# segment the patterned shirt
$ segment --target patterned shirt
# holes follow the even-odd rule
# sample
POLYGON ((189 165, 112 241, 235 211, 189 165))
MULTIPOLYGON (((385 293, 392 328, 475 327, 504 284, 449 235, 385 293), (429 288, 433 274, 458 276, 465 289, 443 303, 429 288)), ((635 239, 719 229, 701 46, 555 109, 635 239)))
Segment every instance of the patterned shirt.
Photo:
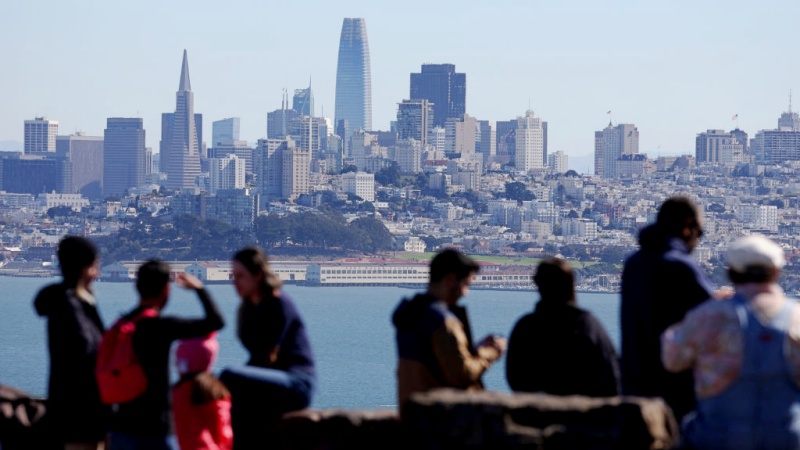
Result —
MULTIPOLYGON (((708 398, 722 393, 738 379, 742 367, 743 353, 743 338, 741 326, 734 300, 709 300, 690 311, 682 322, 671 327, 662 335, 662 361, 667 370, 675 372, 692 369, 694 374, 695 392, 699 398, 708 398)), ((786 297, 778 285, 766 283, 749 283, 736 286, 736 294, 745 298, 747 307, 751 309, 760 322, 765 323, 773 319, 780 311, 786 301, 795 301, 786 297)), ((794 383, 800 388, 800 305, 793 304, 785 354, 788 369, 794 383)))

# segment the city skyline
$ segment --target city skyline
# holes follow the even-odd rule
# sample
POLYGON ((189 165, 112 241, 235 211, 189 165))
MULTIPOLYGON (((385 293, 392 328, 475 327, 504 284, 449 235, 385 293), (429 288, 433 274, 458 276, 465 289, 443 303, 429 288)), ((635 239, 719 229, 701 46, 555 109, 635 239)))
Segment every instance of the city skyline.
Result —
POLYGON ((107 117, 143 117, 149 146, 157 150, 161 112, 173 110, 175 54, 186 48, 192 53, 197 109, 211 121, 241 116, 242 138, 252 143, 265 136, 266 113, 279 108, 283 89, 305 88, 312 77, 317 114, 333 117, 338 37, 343 17, 363 17, 368 23, 372 70, 374 130, 388 130, 397 113, 397 104, 408 96, 409 76, 424 64, 454 64, 468 79, 466 113, 480 120, 508 121, 524 114, 528 107, 550 124, 549 148, 569 154, 571 167, 578 156, 589 156, 578 168, 585 173, 593 152, 593 132, 607 125, 609 109, 614 123, 634 123, 641 132, 640 152, 649 154, 693 154, 696 135, 710 129, 744 128, 752 137, 758 130, 775 128, 779 115, 787 110, 789 90, 799 89, 800 63, 784 54, 791 50, 780 43, 794 41, 792 19, 800 6, 790 0, 760 3, 720 2, 643 5, 629 0, 605 6, 584 1, 570 6, 519 2, 504 8, 469 6, 453 9, 453 1, 440 4, 374 5, 358 2, 316 6, 307 19, 305 36, 296 41, 285 39, 295 22, 279 19, 300 15, 308 6, 244 4, 237 8, 216 9, 201 1, 191 7, 192 20, 173 22, 182 5, 158 5, 165 11, 152 15, 156 4, 145 1, 138 6, 91 3, 42 7, 14 1, 0 20, 0 61, 13 70, 0 71, 0 140, 22 142, 23 121, 43 116, 59 122, 62 136, 79 131, 100 137, 107 117), (712 16, 715 22, 732 24, 729 28, 707 27, 712 16), (34 57, 53 44, 57 48, 45 58, 34 57), (424 5, 430 7, 424 16, 414 13, 424 5), (25 17, 37 16, 37 27, 25 17), (764 70, 760 61, 769 61, 769 70, 764 70), (206 32, 214 24, 214 39, 206 32), (256 27, 267 16, 275 18, 256 27))

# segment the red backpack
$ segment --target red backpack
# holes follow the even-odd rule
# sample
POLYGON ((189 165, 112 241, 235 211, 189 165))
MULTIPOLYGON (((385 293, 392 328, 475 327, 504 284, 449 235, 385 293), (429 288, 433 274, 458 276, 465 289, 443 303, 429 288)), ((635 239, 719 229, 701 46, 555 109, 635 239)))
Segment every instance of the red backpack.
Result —
POLYGON ((148 308, 135 317, 127 319, 120 319, 108 330, 104 334, 99 347, 95 372, 102 402, 106 404, 112 404, 129 402, 144 393, 147 387, 147 379, 133 346, 133 338, 137 322, 143 318, 157 317, 158 313, 156 309, 148 308))

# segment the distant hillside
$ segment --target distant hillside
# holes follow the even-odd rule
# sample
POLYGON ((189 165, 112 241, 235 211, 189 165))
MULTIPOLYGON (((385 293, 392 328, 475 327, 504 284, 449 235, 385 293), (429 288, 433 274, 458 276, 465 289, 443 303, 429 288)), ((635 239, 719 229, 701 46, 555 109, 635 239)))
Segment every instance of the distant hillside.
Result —
POLYGON ((24 149, 24 143, 19 141, 14 141, 8 140, 4 141, 0 140, 0 151, 7 151, 22 152, 24 149))

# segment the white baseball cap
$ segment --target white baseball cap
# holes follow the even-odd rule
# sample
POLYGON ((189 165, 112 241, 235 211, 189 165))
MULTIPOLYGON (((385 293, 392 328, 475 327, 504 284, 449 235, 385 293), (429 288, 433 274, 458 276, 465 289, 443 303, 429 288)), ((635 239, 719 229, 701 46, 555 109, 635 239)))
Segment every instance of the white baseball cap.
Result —
POLYGON ((761 235, 755 234, 737 240, 731 244, 726 253, 725 260, 730 269, 736 272, 742 273, 746 272, 748 268, 771 268, 782 269, 786 263, 785 254, 782 248, 769 239, 761 235))

